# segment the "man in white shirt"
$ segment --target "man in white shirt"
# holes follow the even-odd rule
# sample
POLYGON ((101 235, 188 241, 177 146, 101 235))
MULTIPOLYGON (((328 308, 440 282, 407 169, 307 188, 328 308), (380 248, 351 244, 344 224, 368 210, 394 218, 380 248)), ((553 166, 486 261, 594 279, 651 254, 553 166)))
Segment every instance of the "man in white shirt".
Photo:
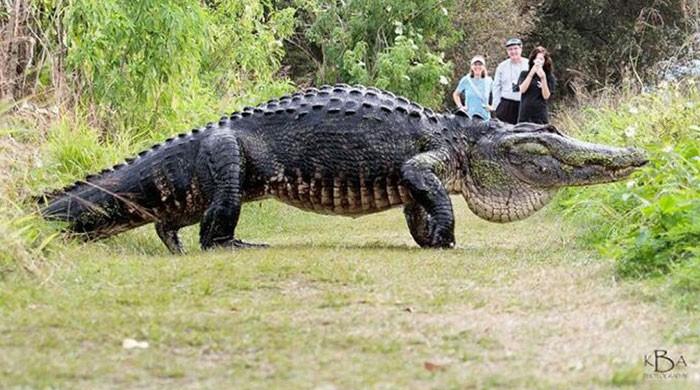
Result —
POLYGON ((529 70, 528 60, 521 56, 522 52, 522 41, 517 38, 510 38, 505 44, 509 58, 499 64, 496 70, 493 85, 493 106, 496 107, 495 116, 502 121, 514 124, 517 123, 521 95, 517 84, 521 72, 529 70))

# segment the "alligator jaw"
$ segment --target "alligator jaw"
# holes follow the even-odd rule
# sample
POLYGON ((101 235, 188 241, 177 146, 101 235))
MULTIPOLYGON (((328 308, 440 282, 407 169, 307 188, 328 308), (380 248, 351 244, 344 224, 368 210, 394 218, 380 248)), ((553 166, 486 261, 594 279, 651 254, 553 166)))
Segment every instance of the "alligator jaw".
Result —
POLYGON ((525 123, 514 126, 503 126, 483 136, 469 152, 463 176, 463 194, 471 210, 484 219, 496 222, 505 222, 523 219, 535 212, 548 203, 559 188, 569 186, 579 186, 618 181, 627 177, 636 169, 647 163, 647 156, 642 150, 631 148, 620 148, 583 142, 564 135, 552 126, 525 123))
POLYGON ((515 134, 504 139, 500 148, 509 164, 510 170, 517 178, 533 186, 543 188, 559 188, 569 186, 581 186, 618 181, 627 177, 636 169, 646 164, 648 160, 644 151, 634 148, 621 148, 584 142, 558 133, 544 131, 515 134))

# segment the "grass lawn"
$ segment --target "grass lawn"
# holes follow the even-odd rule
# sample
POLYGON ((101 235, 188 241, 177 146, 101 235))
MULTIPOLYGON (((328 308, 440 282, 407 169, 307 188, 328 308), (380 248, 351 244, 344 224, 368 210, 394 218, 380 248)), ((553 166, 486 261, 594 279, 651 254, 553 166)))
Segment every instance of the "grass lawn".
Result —
POLYGON ((484 222, 471 215, 462 199, 453 198, 457 222, 457 250, 421 250, 412 242, 399 209, 354 220, 304 213, 272 201, 245 205, 237 236, 245 240, 272 244, 270 249, 202 252, 196 246, 196 227, 183 232, 188 255, 171 257, 149 226, 100 243, 69 243, 33 276, 11 273, 0 280, 0 388, 316 388, 320 389, 387 388, 526 388, 631 386, 637 388, 698 388, 700 384, 700 334, 697 314, 680 312, 664 302, 663 287, 615 280, 612 264, 574 241, 574 229, 546 211, 522 222, 501 225, 484 222), (669 350, 669 356, 682 355, 689 365, 671 372, 687 376, 680 380, 645 378, 654 368, 644 367, 644 356, 657 349, 669 350), (147 348, 124 349, 122 342, 128 338, 149 343, 147 348))

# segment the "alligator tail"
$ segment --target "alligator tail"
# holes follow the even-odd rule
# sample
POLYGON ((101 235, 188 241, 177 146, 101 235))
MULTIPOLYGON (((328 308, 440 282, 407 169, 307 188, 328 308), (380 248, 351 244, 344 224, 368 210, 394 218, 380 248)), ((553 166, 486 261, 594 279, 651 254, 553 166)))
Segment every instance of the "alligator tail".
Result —
POLYGON ((122 173, 126 170, 118 172, 114 171, 105 172, 100 175, 90 176, 61 190, 46 194, 39 199, 40 211, 44 219, 67 222, 66 231, 82 235, 87 239, 95 239, 109 236, 153 220, 153 216, 130 198, 128 191, 115 176, 124 177, 122 173))

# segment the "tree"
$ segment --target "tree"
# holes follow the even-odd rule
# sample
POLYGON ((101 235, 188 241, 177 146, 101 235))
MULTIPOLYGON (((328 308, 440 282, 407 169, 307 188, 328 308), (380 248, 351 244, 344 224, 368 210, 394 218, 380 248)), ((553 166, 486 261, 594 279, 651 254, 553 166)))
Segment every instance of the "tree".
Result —
POLYGON ((444 60, 443 51, 455 43, 457 36, 452 28, 450 14, 454 2, 450 0, 431 0, 423 1, 401 0, 352 0, 345 2, 314 0, 300 0, 293 3, 299 8, 299 22, 296 34, 289 40, 288 49, 294 77, 304 83, 333 83, 338 82, 372 84, 407 96, 427 105, 435 107, 442 102, 442 90, 448 84, 451 68, 450 62, 444 60))
POLYGON ((684 0, 657 0, 653 1, 633 0, 619 1, 597 0, 583 2, 572 0, 544 0, 538 11, 538 22, 526 41, 531 45, 542 44, 552 52, 559 78, 563 81, 562 85, 590 87, 619 84, 626 75, 635 74, 640 77, 653 76, 654 64, 671 55, 677 46, 683 43, 692 21, 693 8, 684 0))

